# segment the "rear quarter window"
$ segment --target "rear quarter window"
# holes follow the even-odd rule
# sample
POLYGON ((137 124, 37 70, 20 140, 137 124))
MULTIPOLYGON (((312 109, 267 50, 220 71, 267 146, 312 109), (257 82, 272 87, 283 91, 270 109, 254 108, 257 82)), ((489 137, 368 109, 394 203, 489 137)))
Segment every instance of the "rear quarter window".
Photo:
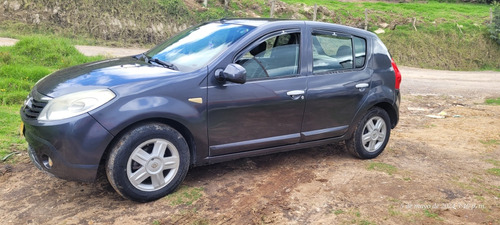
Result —
POLYGON ((364 67, 366 59, 366 40, 362 38, 358 37, 353 37, 354 48, 355 60, 355 68, 360 68, 364 67))

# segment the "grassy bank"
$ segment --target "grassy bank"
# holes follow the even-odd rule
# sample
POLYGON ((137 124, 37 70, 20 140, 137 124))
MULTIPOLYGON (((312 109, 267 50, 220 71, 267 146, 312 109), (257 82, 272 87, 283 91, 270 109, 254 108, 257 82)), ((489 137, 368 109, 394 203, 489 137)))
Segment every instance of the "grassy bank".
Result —
POLYGON ((24 138, 20 138, 19 131, 20 120, 19 111, 22 103, 35 82, 52 72, 59 69, 101 59, 104 57, 86 57, 75 49, 68 39, 54 37, 40 36, 32 36, 20 40, 15 46, 7 47, 0 47, 0 122, 2 125, 0 129, 0 159, 17 149, 26 149, 24 138))
POLYGON ((84 43, 102 44, 114 46, 126 46, 141 45, 151 46, 166 39, 176 33, 202 21, 224 17, 225 13, 215 1, 210 1, 210 6, 207 10, 198 3, 193 1, 171 0, 135 0, 124 2, 120 0, 114 0, 102 1, 98 0, 78 1, 46 0, 26 0, 21 2, 13 0, 7 0, 6 4, 0 5, 0 35, 16 38, 20 36, 35 34, 49 35, 54 34, 84 43))
POLYGON ((22 102, 33 85, 37 81, 48 74, 56 70, 67 67, 101 59, 103 57, 87 57, 82 54, 72 45, 68 39, 54 37, 40 36, 32 36, 20 40, 15 46, 7 47, 0 47, 0 91, 1 95, 0 100, 1 105, 18 104, 22 102))
MULTIPOLYGON (((275 18, 312 19, 314 3, 319 5, 317 20, 364 28, 366 9, 368 18, 368 29, 372 31, 383 28, 386 33, 378 35, 389 48, 399 64, 409 66, 437 69, 460 70, 500 70, 500 46, 489 38, 488 29, 490 6, 485 4, 443 3, 436 1, 403 3, 389 2, 344 2, 325 0, 312 1, 285 0, 276 2, 275 18)), ((71 39, 74 43, 119 46, 139 45, 149 47, 192 25, 205 21, 225 17, 269 17, 270 5, 267 0, 252 0, 231 1, 226 12, 221 1, 210 1, 206 9, 199 1, 187 0, 132 0, 129 5, 117 0, 112 0, 104 2, 95 0, 65 2, 62 8, 59 0, 26 0, 15 10, 9 9, 0 14, 0 36, 14 37, 18 38, 27 35, 37 34, 50 35, 54 34, 71 39)), ((10 4, 4 4, 0 9, 8 8, 10 4)))
POLYGON ((426 68, 453 70, 500 70, 500 46, 490 39, 488 34, 489 12, 491 6, 483 4, 445 3, 433 1, 422 3, 398 3, 376 2, 340 2, 324 0, 311 1, 282 0, 290 4, 306 4, 310 6, 317 4, 325 7, 334 12, 327 17, 321 15, 320 20, 337 23, 346 24, 353 26, 364 27, 365 9, 367 10, 368 20, 368 29, 372 31, 383 28, 385 33, 378 35, 388 47, 398 63, 403 65, 426 68))
POLYGON ((20 127, 21 121, 19 113, 20 108, 22 104, 14 104, 10 105, 0 105, 0 122, 3 126, 0 126, 0 160, 7 156, 9 154, 17 151, 26 149, 27 145, 23 137, 20 136, 20 127))

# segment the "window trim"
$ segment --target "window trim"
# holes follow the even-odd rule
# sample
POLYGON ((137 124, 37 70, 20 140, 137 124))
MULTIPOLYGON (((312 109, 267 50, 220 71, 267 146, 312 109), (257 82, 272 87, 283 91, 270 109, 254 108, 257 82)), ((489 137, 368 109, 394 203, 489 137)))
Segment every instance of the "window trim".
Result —
POLYGON ((366 68, 368 51, 368 42, 366 38, 359 36, 331 30, 319 29, 314 29, 310 31, 311 49, 311 53, 310 57, 311 63, 311 75, 319 75, 336 74, 363 70, 366 68), (329 70, 321 72, 315 73, 314 70, 314 62, 313 58, 312 49, 314 44, 313 37, 315 35, 331 35, 337 37, 345 37, 350 39, 352 48, 351 51, 353 62, 353 68, 334 70, 329 70), (355 48, 354 37, 362 39, 365 41, 365 57, 363 67, 356 68, 355 63, 356 58, 355 55, 355 48))
POLYGON ((357 68, 354 63, 354 69, 363 70, 366 66, 367 62, 368 50, 368 42, 367 38, 362 37, 360 36, 352 35, 353 48, 354 60, 356 60, 356 55, 355 50, 356 44, 355 46, 354 38, 358 38, 364 40, 365 46, 365 57, 363 66, 358 68, 357 68))

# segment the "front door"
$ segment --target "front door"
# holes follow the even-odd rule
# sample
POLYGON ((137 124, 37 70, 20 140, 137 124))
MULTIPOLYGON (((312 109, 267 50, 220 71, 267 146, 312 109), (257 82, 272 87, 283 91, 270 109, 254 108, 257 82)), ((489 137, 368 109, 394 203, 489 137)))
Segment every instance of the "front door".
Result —
POLYGON ((300 32, 296 31, 283 31, 267 35, 249 46, 234 62, 246 68, 247 82, 243 84, 238 84, 227 82, 223 84, 213 82, 208 89, 208 128, 210 151, 210 155, 213 156, 291 144, 299 142, 302 121, 305 104, 306 77, 301 76, 299 66, 300 32))

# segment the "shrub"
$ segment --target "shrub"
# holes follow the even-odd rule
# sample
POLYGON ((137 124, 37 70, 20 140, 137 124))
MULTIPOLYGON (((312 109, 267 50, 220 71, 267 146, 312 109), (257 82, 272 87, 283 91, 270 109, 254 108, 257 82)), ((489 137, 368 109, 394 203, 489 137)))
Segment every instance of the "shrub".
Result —
POLYGON ((493 19, 492 24, 490 24, 490 37, 494 40, 499 44, 500 44, 500 3, 494 3, 493 6, 494 4, 493 19))

